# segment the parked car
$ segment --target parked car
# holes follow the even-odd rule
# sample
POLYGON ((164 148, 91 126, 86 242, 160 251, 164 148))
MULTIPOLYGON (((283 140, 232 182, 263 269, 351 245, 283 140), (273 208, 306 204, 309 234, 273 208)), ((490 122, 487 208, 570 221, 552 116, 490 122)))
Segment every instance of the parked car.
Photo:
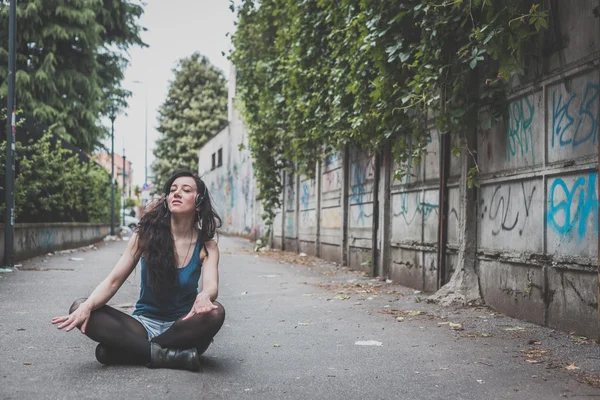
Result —
POLYGON ((126 226, 132 230, 136 227, 140 220, 127 214, 125 214, 123 223, 121 224, 124 226, 126 226))

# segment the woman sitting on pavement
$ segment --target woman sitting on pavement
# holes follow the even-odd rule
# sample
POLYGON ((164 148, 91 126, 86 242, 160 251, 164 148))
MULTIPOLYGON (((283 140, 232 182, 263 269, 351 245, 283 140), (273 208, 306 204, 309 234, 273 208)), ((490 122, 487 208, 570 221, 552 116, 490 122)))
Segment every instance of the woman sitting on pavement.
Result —
POLYGON ((134 364, 145 365, 151 368, 175 368, 196 371, 200 369, 199 356, 205 351, 223 324, 225 313, 223 306, 217 302, 219 249, 214 239, 216 229, 220 226, 221 220, 214 210, 205 183, 196 175, 187 171, 178 171, 168 179, 164 188, 165 198, 143 216, 125 251, 108 277, 100 283, 88 298, 74 301, 67 316, 53 318, 51 322, 67 332, 76 327, 93 340, 99 343, 96 349, 96 359, 103 364, 134 364), (106 305, 132 272, 141 258, 141 289, 139 299, 131 316, 106 305), (198 282, 202 275, 202 290, 198 293, 198 282))

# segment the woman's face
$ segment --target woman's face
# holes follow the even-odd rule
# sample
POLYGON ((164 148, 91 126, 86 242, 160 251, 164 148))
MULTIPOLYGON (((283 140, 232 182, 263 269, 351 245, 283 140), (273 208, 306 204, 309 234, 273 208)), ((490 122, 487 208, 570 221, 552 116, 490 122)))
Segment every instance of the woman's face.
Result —
POLYGON ((195 202, 197 192, 197 188, 195 179, 191 177, 178 177, 172 184, 167 198, 169 209, 172 213, 182 214, 183 213, 196 213, 195 202))

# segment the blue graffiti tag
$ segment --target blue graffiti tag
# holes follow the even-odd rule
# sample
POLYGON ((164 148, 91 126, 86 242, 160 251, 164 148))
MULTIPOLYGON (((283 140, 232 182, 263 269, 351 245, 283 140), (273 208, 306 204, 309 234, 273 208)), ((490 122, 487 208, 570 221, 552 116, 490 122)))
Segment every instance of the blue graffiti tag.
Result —
POLYGON ((359 224, 364 224, 364 219, 369 217, 373 214, 365 214, 365 205, 363 200, 366 194, 365 189, 365 185, 367 178, 367 173, 368 165, 362 169, 360 162, 354 162, 353 165, 353 174, 352 195, 350 196, 350 200, 351 204, 358 206, 358 215, 355 221, 359 224))
POLYGON ((556 178, 551 185, 548 203, 547 219, 549 226, 556 230, 562 236, 570 236, 575 232, 580 239, 587 235, 587 228, 589 219, 592 218, 594 232, 598 232, 598 200, 596 190, 596 185, 597 173, 590 173, 587 178, 587 184, 585 177, 579 177, 574 183, 571 190, 562 178, 556 178), (563 191, 565 199, 555 204, 555 190, 563 191), (562 218, 556 218, 562 214, 562 218), (573 206, 577 207, 573 211, 573 206))
POLYGON ((513 102, 509 108, 509 118, 507 136, 508 134, 507 159, 508 161, 518 156, 524 157, 526 154, 531 153, 533 165, 535 164, 534 143, 532 136, 532 123, 535 113, 535 109, 528 97, 520 100, 513 102))
POLYGON ((428 218, 434 211, 436 212, 439 207, 438 204, 429 203, 424 200, 424 192, 419 192, 415 193, 415 199, 416 207, 411 216, 410 214, 410 208, 408 204, 409 197, 409 193, 404 192, 400 196, 400 211, 397 213, 393 212, 393 217, 402 216, 405 221, 407 225, 411 225, 415 219, 417 215, 421 215, 424 220, 428 218))
POLYGON ((338 153, 334 153, 334 154, 327 156, 325 164, 326 164, 326 167, 332 166, 334 164, 340 159, 340 154, 338 153))
POLYGON ((569 145, 576 147, 590 140, 593 144, 597 143, 598 127, 599 120, 598 115, 598 107, 593 104, 598 100, 600 93, 600 86, 595 83, 587 83, 585 90, 578 112, 574 119, 569 110, 572 102, 577 97, 577 93, 572 93, 563 105, 563 95, 561 94, 556 98, 556 92, 552 93, 552 147, 555 147, 556 138, 558 138, 558 142, 561 147, 569 145), (589 121, 589 129, 587 132, 581 128, 585 121, 589 121), (571 135, 565 135, 576 122, 577 124, 571 135))
POLYGON ((302 210, 308 210, 309 206, 309 202, 311 194, 310 193, 310 187, 309 183, 305 182, 303 182, 302 187, 302 194, 300 199, 301 201, 302 210))

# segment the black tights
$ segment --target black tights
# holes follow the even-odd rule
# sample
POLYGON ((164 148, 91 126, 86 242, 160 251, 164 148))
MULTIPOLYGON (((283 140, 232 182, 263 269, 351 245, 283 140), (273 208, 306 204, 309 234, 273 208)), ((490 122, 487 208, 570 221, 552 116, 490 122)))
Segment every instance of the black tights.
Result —
MULTIPOLYGON (((117 364, 147 364, 150 360, 150 344, 146 330, 141 323, 129 315, 105 305, 91 313, 85 333, 91 339, 102 344, 105 352, 102 356, 106 363, 117 364)), ((215 302, 218 308, 206 314, 195 315, 185 321, 179 319, 166 331, 151 340, 165 348, 187 349, 197 347, 200 355, 208 348, 212 339, 220 329, 224 321, 225 311, 221 303, 215 302)), ((74 302, 69 311, 70 314, 79 307, 86 299, 79 299, 74 302)), ((100 360, 97 349, 97 356, 100 360)))

